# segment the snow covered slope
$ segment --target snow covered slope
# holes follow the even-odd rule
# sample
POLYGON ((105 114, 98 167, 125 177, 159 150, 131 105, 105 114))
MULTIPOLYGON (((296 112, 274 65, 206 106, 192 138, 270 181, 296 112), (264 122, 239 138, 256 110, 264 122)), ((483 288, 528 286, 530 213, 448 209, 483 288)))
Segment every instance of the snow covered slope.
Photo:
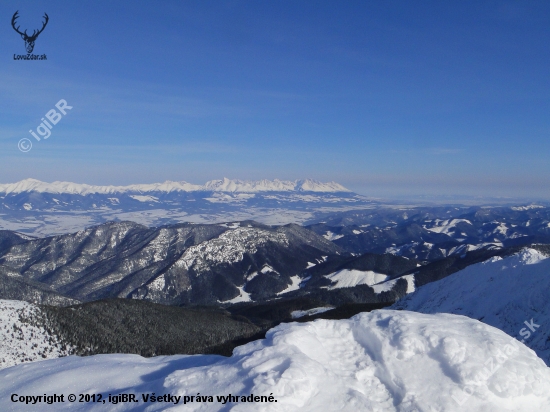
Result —
POLYGON ((25 318, 29 318, 36 314, 38 309, 35 305, 20 301, 0 300, 0 368, 8 367, 22 363, 39 360, 57 358, 68 354, 69 350, 61 344, 56 336, 49 333, 42 327, 34 326, 28 322, 21 322, 21 317, 25 318))
POLYGON ((388 276, 384 274, 377 273, 373 271, 364 271, 349 269, 343 269, 324 276, 328 279, 335 283, 328 288, 331 289, 347 287, 352 287, 357 285, 364 284, 371 286, 387 280, 388 276))
POLYGON ((480 320, 499 329, 520 340, 535 351, 546 363, 550 365, 550 301, 549 297, 550 285, 550 259, 539 251, 527 247, 519 253, 505 258, 494 257, 482 263, 472 265, 441 280, 422 286, 414 293, 393 304, 392 309, 402 309, 427 313, 450 313, 463 315, 480 320))
POLYGON ((403 311, 381 310, 358 315, 348 320, 282 324, 268 332, 266 339, 255 341, 235 349, 232 357, 208 356, 176 356, 145 359, 135 355, 99 355, 85 358, 69 357, 13 367, 0 371, 0 410, 64 411, 147 410, 164 410, 177 404, 175 410, 198 411, 373 411, 519 411, 541 412, 550 410, 550 369, 529 349, 497 329, 466 317, 446 314, 428 315, 403 311), (52 405, 41 403, 30 406, 10 401, 14 393, 17 401, 26 395, 55 394, 64 396, 65 402, 52 405), (68 394, 102 394, 106 403, 67 402, 68 394), (109 405, 109 394, 135 394, 137 402, 109 405), (169 403, 145 402, 143 397, 153 395, 157 396, 170 395, 169 403), (265 402, 242 402, 251 394, 264 397, 265 402))
MULTIPOLYGON (((23 241, 0 251, 0 298, 13 298, 4 295, 10 279, 21 279, 40 287, 46 292, 62 294, 56 297, 60 304, 70 304, 66 297, 82 301, 89 301, 112 297, 142 299, 164 304, 214 304, 231 300, 241 295, 243 290, 251 295, 252 300, 272 298, 292 285, 299 286, 300 280, 295 277, 311 262, 338 255, 342 250, 322 237, 297 225, 290 225, 274 228, 252 222, 245 222, 228 225, 203 225, 183 224, 151 229, 129 222, 117 222, 96 226, 73 234, 23 241)), ((30 292, 12 297, 18 299, 26 299, 30 292)), ((46 304, 56 304, 52 297, 46 304)))
POLYGON ((414 275, 405 275, 394 279, 388 280, 389 276, 371 271, 363 271, 351 269, 343 269, 325 276, 325 277, 333 282, 333 284, 327 287, 329 290, 341 288, 346 288, 364 284, 372 287, 375 293, 379 293, 392 290, 399 279, 403 279, 407 281, 407 288, 406 293, 411 293, 415 291, 414 275))

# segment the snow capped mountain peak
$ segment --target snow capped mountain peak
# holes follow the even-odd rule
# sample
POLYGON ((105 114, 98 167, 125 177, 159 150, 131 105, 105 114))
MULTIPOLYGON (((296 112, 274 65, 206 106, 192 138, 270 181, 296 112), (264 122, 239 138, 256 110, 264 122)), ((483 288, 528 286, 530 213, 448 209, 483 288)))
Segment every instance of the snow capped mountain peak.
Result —
POLYGON ((257 181, 247 181, 225 178, 222 180, 214 180, 207 182, 204 186, 205 190, 232 192, 254 192, 277 191, 300 191, 323 192, 350 192, 350 190, 335 182, 330 182, 324 183, 310 179, 305 179, 293 181, 283 181, 278 179, 270 180, 265 179, 257 181))
POLYGON ((229 192, 252 192, 275 191, 293 191, 295 186, 294 182, 283 181, 276 179, 272 181, 266 179, 257 181, 246 181, 234 179, 228 179, 225 176, 223 180, 212 180, 207 182, 204 186, 205 190, 229 192))
POLYGON ((167 181, 163 183, 147 184, 140 184, 125 186, 102 186, 56 181, 49 183, 30 178, 11 184, 0 184, 0 193, 13 194, 28 192, 50 193, 57 194, 76 194, 80 195, 97 194, 110 194, 128 192, 150 192, 159 191, 168 193, 174 191, 190 191, 201 190, 202 186, 191 184, 184 181, 179 182, 167 181))
POLYGON ((101 186, 57 181, 50 183, 30 178, 12 184, 0 184, 0 193, 13 194, 28 192, 87 195, 92 194, 110 194, 130 192, 163 192, 167 193, 174 192, 210 191, 223 192, 268 192, 273 191, 290 192, 294 191, 329 192, 350 192, 350 190, 335 182, 324 183, 310 179, 291 181, 284 181, 277 179, 271 180, 247 181, 225 178, 221 180, 211 180, 202 185, 193 184, 183 181, 167 181, 163 183, 145 184, 137 184, 125 186, 101 186))
POLYGON ((337 183, 333 181, 324 183, 311 179, 305 179, 296 181, 296 186, 295 190, 301 191, 324 192, 350 192, 350 190, 337 183))

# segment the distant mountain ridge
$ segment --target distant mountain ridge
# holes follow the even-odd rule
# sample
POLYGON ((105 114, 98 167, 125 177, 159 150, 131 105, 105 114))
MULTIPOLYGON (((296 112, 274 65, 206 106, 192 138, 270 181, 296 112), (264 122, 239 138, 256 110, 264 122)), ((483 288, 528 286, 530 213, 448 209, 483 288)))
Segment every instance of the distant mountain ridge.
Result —
POLYGON ((389 253, 425 262, 439 260, 453 255, 460 256, 470 251, 489 249, 498 249, 537 243, 550 244, 550 208, 533 204, 529 205, 506 207, 456 207, 380 208, 372 210, 341 212, 331 214, 320 222, 305 226, 351 253, 389 253))
POLYGON ((291 181, 273 180, 243 181, 226 178, 207 182, 202 186, 181 181, 123 186, 98 186, 59 181, 48 183, 33 179, 26 179, 16 183, 0 184, 0 229, 14 230, 36 236, 51 235, 74 232, 88 226, 114 221, 130 220, 148 226, 159 226, 184 222, 205 223, 217 223, 247 220, 254 220, 270 225, 277 224, 300 223, 329 211, 341 211, 374 207, 377 202, 351 191, 336 182, 324 183, 309 179, 291 181))
POLYGON ((98 194, 111 194, 133 192, 145 193, 150 192, 162 192, 166 193, 177 192, 192 192, 199 191, 256 193, 257 192, 321 192, 325 193, 340 192, 352 192, 336 182, 321 182, 311 179, 306 179, 291 181, 286 181, 277 179, 269 180, 250 181, 234 179, 211 180, 202 185, 198 185, 182 181, 167 181, 163 183, 145 184, 138 184, 123 186, 106 186, 82 184, 58 181, 49 183, 30 178, 14 183, 0 184, 0 193, 13 194, 28 192, 33 192, 59 194, 77 194, 81 195, 98 194))

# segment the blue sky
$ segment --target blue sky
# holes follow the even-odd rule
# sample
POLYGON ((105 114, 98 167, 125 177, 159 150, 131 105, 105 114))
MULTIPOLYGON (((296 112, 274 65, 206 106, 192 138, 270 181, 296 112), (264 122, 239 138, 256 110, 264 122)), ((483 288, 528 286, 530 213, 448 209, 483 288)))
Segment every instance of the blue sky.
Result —
POLYGON ((263 178, 335 180, 363 194, 376 196, 457 195, 550 198, 550 79, 550 3, 546 1, 419 1, 117 1, 3 1, 0 6, 0 183, 31 177, 46 181, 64 180, 95 184, 122 184, 180 180, 198 183, 217 178, 259 179, 263 178), (21 29, 39 29, 44 11, 51 19, 36 41, 34 54, 47 54, 47 61, 13 61, 13 54, 25 54, 23 39, 10 27, 11 16, 18 9, 21 29), (28 131, 37 129, 42 117, 62 98, 74 107, 53 129, 50 138, 36 143, 28 131), (22 137, 33 140, 33 150, 23 154, 16 146, 22 137))

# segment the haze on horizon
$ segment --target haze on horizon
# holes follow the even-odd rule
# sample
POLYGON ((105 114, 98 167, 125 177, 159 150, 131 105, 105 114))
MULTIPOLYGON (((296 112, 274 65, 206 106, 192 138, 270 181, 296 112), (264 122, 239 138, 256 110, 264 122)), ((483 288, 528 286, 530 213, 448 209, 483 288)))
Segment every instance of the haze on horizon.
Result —
POLYGON ((550 200, 549 50, 550 4, 544 1, 424 2, 415 4, 404 1, 368 2, 290 1, 268 2, 240 1, 137 1, 129 3, 63 1, 22 3, 9 0, 0 4, 3 61, 0 70, 0 183, 11 183, 28 178, 103 185, 122 185, 182 180, 197 184, 224 177, 247 180, 273 179, 292 180, 308 178, 335 182, 364 195, 397 197, 432 196, 499 196, 550 200), (29 153, 19 151, 16 143, 39 125, 43 116, 62 98, 74 108, 53 128, 49 139, 35 142, 29 153), (47 61, 14 61, 13 54, 25 54, 24 43, 9 23, 18 9, 20 26, 31 31, 40 27, 44 11, 49 15, 49 23, 36 41, 34 54, 47 54, 47 61))

